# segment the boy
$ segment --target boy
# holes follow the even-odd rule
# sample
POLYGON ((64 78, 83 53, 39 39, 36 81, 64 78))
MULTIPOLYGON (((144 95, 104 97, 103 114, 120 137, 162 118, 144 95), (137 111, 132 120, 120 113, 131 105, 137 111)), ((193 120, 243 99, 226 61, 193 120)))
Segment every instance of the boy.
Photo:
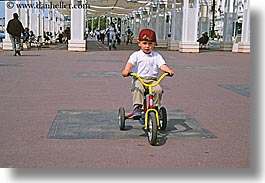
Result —
MULTIPOLYGON (((140 50, 133 53, 130 57, 123 71, 122 72, 122 76, 127 77, 131 71, 136 73, 142 78, 144 82, 148 83, 152 83, 156 81, 158 77, 158 73, 159 69, 164 72, 168 72, 172 76, 174 75, 174 71, 167 66, 165 61, 161 55, 152 49, 157 45, 155 31, 148 29, 142 29, 139 34, 139 37, 137 41, 138 45, 140 46, 140 50)), ((144 87, 137 79, 133 79, 132 84, 132 88, 134 111, 134 117, 141 117, 141 109, 143 104, 144 92, 144 87)), ((163 91, 160 85, 156 85, 158 86, 153 87, 154 97, 154 105, 157 110, 160 105, 160 103, 162 96, 163 91)))

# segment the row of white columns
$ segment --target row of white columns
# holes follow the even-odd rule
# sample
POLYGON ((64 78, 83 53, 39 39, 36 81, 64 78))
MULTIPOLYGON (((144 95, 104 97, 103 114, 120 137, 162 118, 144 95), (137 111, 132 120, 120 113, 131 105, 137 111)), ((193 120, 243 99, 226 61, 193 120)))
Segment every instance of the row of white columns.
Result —
MULTIPOLYGON (((36 35, 34 36, 43 36, 43 32, 52 32, 54 37, 55 37, 55 33, 57 33, 60 27, 64 27, 64 17, 62 13, 61 13, 56 9, 49 9, 48 16, 48 18, 45 17, 45 13, 44 10, 38 9, 21 8, 21 9, 17 8, 17 6, 12 7, 14 8, 8 9, 10 8, 5 8, 5 25, 7 26, 9 20, 13 19, 13 13, 18 13, 19 17, 19 19, 22 23, 25 29, 26 27, 36 35)), ((8 34, 6 34, 6 36, 4 40, 3 41, 3 49, 6 50, 12 50, 12 47, 10 39, 8 34)), ((31 0, 26 0, 25 3, 29 4, 38 3, 42 2, 44 5, 45 1, 46 0, 39 0, 35 1, 31 0)), ((22 2, 18 0, 14 3, 19 4, 22 2)), ((5 3, 5 7, 7 7, 7 3, 9 3, 7 0, 5 3)))
MULTIPOLYGON (((171 38, 166 38, 170 28, 168 22, 166 22, 166 7, 164 7, 162 13, 159 5, 159 1, 157 0, 156 10, 154 12, 152 6, 150 7, 149 16, 143 15, 144 8, 136 14, 130 16, 134 17, 128 19, 127 24, 132 28, 134 35, 138 35, 139 31, 143 28, 150 28, 155 30, 157 34, 158 46, 162 47, 166 47, 170 50, 177 50, 181 52, 199 52, 199 45, 197 41, 198 31, 198 24, 199 20, 198 16, 200 8, 199 5, 199 0, 183 0, 181 11, 176 11, 176 0, 173 0, 173 8, 171 14, 171 38)), ((84 38, 85 26, 85 11, 82 9, 71 9, 71 39, 68 46, 68 51, 86 51, 86 42, 84 38)), ((231 17, 234 13, 231 5, 230 0, 225 0, 225 13, 223 42, 222 40, 220 50, 232 50, 232 30, 231 17)), ((249 16, 250 12, 249 7, 249 0, 245 0, 244 13, 243 18, 242 39, 238 46, 238 52, 250 52, 250 21, 249 16)), ((45 20, 43 12, 37 11, 35 17, 37 24, 36 30, 39 36, 44 29, 45 20)), ((6 21, 12 18, 12 14, 18 10, 10 9, 12 10, 6 8, 6 21)), ((47 24, 55 30, 56 25, 55 18, 55 12, 52 12, 53 17, 51 22, 47 24)), ((71 0, 71 4, 82 3, 83 5, 85 0, 80 1, 71 0)), ((34 21, 34 17, 33 14, 29 21, 34 21)), ((4 48, 7 48, 6 40, 4 42, 4 48)), ((11 44, 9 40, 10 47, 11 49, 11 44)), ((20 14, 24 14, 21 11, 20 14)))
MULTIPOLYGON (((169 24, 166 20, 166 14, 164 8, 164 12, 160 12, 160 6, 156 5, 157 9, 154 13, 151 5, 148 17, 144 17, 143 14, 144 9, 136 14, 132 15, 133 19, 131 21, 131 17, 128 18, 129 25, 133 30, 136 36, 138 34, 141 28, 150 28, 156 31, 157 35, 158 42, 158 46, 166 47, 170 50, 176 50, 182 52, 199 52, 199 45, 197 41, 198 37, 201 33, 209 30, 210 21, 209 16, 209 7, 207 6, 203 8, 199 6, 199 0, 190 1, 188 0, 184 0, 182 6, 181 11, 176 10, 176 0, 173 0, 173 5, 171 15, 171 20, 170 24, 171 28, 171 37, 167 39, 167 33, 169 29, 169 24), (198 15, 200 10, 200 14, 204 16, 199 19, 198 15), (149 18, 149 22, 145 20, 149 18)), ((243 20, 242 37, 241 41, 238 43, 233 41, 232 34, 233 36, 233 17, 235 8, 237 1, 226 0, 224 4, 225 13, 224 26, 224 31, 223 40, 220 44, 220 50, 227 51, 232 51, 233 44, 238 44, 238 48, 237 52, 250 52, 250 43, 249 0, 245 0, 243 20)))

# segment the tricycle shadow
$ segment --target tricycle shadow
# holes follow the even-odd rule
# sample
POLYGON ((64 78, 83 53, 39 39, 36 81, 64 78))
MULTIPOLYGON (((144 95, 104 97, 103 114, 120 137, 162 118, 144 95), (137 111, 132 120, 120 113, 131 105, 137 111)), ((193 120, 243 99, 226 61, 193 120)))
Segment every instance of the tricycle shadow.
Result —
MULTIPOLYGON (((184 137, 183 133, 186 132, 186 133, 191 132, 192 134, 193 128, 186 123, 186 119, 169 119, 167 125, 168 123, 166 130, 159 130, 158 133, 157 138, 157 142, 155 146, 160 146, 165 145, 168 139, 169 138, 173 139, 182 138, 184 137)), ((129 131, 135 128, 131 125, 126 125, 125 131, 129 131)), ((142 129, 144 133, 138 136, 144 137, 147 137, 147 131, 146 131, 143 126, 142 129)))
POLYGON ((167 130, 160 130, 158 134, 157 145, 157 146, 161 146, 165 144, 168 139, 168 137, 180 138, 180 137, 183 132, 187 132, 192 131, 192 128, 186 123, 186 119, 171 119, 169 120, 168 121, 168 125, 166 129, 167 130))

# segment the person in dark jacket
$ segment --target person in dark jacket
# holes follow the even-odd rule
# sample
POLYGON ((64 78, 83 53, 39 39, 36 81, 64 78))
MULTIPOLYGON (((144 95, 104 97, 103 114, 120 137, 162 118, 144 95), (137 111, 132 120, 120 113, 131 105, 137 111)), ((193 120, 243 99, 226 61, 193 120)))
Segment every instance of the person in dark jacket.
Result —
POLYGON ((206 32, 202 34, 202 37, 201 37, 196 41, 199 42, 200 45, 206 45, 208 42, 209 41, 208 32, 206 32))
POLYGON ((8 24, 6 29, 9 34, 12 45, 13 51, 15 52, 14 56, 16 56, 18 54, 20 57, 21 53, 20 54, 21 46, 21 34, 25 33, 24 32, 24 28, 22 24, 18 19, 19 15, 16 13, 13 14, 13 19, 9 20, 8 24))

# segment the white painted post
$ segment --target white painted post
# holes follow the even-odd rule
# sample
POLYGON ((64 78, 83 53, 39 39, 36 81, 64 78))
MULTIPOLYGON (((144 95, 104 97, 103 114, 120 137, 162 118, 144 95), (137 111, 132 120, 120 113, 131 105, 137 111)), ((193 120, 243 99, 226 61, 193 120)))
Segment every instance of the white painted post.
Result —
MULTIPOLYGON (((86 51, 86 40, 84 40, 84 9, 71 9, 71 39, 69 42, 68 47, 68 51, 86 51)), ((72 5, 73 4, 77 4, 77 1, 75 0, 71 0, 72 5)), ((84 0, 82 0, 82 3, 84 3, 84 0)))

